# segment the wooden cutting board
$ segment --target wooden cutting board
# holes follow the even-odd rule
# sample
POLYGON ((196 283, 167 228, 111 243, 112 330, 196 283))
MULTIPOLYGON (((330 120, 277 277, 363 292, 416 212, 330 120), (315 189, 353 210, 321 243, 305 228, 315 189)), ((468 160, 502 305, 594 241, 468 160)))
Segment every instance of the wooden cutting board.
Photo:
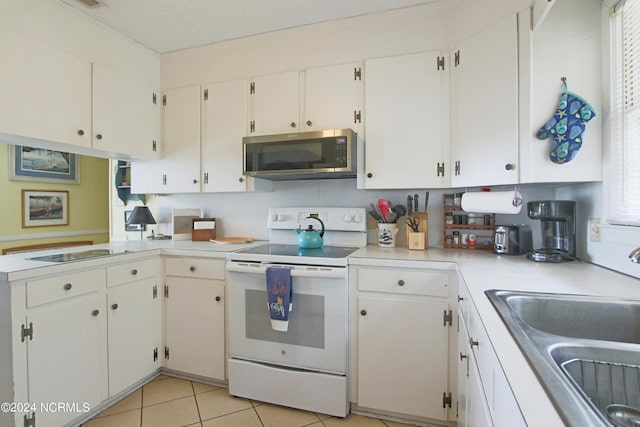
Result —
POLYGON ((245 237, 227 237, 225 238, 219 238, 209 239, 210 242, 221 244, 230 244, 249 243, 255 240, 253 238, 245 237))

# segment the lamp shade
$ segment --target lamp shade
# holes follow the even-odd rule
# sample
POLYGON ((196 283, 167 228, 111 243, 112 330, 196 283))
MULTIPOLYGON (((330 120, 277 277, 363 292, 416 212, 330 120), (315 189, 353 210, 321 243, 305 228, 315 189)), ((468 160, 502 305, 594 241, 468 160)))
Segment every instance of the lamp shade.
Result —
POLYGON ((148 207, 146 206, 138 206, 133 209, 131 214, 127 220, 127 224, 156 224, 156 222, 148 207))

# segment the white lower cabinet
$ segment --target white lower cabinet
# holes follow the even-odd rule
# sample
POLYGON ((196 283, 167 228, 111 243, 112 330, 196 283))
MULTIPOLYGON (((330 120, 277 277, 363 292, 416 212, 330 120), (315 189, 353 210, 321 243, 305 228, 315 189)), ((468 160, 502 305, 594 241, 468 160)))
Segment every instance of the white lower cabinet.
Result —
POLYGON ((225 369, 226 354, 225 339, 225 260, 169 257, 165 261, 166 280, 165 295, 166 304, 165 313, 166 324, 165 351, 166 367, 170 370, 221 381, 226 380, 225 369))
POLYGON ((489 426, 504 427, 523 427, 527 425, 524 420, 506 377, 476 309, 465 286, 461 284, 458 334, 459 351, 457 411, 459 427, 485 427, 489 426), (464 378, 460 375, 465 372, 464 378))
POLYGON ((451 389, 449 362, 450 356, 449 338, 451 333, 449 292, 450 280, 448 270, 439 271, 411 269, 393 270, 363 267, 358 269, 354 276, 358 279, 357 317, 357 406, 368 411, 417 419, 447 420, 455 416, 449 405, 451 389))

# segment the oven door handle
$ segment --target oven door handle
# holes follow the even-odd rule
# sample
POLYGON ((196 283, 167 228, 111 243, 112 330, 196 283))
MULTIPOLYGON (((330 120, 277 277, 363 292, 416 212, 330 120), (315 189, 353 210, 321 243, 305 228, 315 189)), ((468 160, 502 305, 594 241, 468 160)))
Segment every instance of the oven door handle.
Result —
POLYGON ((247 273, 254 274, 265 275, 267 267, 286 267, 291 268, 291 277, 310 277, 333 278, 345 278, 346 274, 346 269, 342 268, 315 266, 296 266, 273 264, 247 263, 242 262, 228 262, 226 267, 227 271, 232 272, 247 273))

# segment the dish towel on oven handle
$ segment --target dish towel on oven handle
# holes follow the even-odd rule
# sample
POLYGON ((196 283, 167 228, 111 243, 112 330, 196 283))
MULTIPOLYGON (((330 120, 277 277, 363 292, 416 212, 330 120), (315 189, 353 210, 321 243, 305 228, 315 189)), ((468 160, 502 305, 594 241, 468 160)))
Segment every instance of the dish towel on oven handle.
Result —
POLYGON ((292 311, 292 284, 291 269, 284 267, 266 267, 267 303, 271 321, 271 325, 273 330, 286 332, 288 330, 289 312, 292 311))

